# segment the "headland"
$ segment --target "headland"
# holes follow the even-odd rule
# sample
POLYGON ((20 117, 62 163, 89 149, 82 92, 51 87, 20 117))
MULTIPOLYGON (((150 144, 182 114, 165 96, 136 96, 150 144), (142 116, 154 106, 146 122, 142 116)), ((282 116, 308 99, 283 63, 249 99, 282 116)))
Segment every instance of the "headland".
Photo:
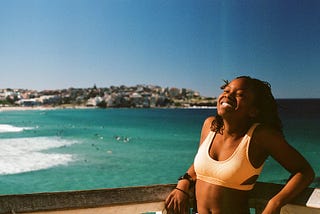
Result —
POLYGON ((202 96, 197 92, 191 89, 171 87, 163 87, 151 85, 142 85, 130 86, 130 87, 122 85, 123 86, 113 86, 105 88, 98 88, 94 86, 91 88, 72 88, 56 90, 46 90, 40 91, 25 89, 0 89, 0 110, 44 110, 60 108, 144 108, 193 108, 216 107, 216 98, 212 97, 206 97, 202 96))

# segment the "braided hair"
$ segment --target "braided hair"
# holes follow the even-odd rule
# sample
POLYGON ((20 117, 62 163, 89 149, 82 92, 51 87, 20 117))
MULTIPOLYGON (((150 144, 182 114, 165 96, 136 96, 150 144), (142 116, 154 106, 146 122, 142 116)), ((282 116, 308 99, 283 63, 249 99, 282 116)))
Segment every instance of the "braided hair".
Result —
MULTIPOLYGON (((248 83, 254 94, 254 99, 253 104, 258 110, 258 115, 253 119, 252 123, 258 123, 263 124, 276 130, 282 133, 282 123, 279 116, 278 111, 278 106, 276 101, 272 94, 271 90, 271 86, 268 82, 246 76, 240 76, 235 79, 245 78, 248 82, 248 83)), ((224 124, 223 125, 223 120, 221 116, 217 114, 216 119, 212 122, 211 126, 211 130, 217 132, 222 133, 224 124)), ((229 84, 229 81, 224 81, 224 85, 220 88, 223 89, 229 84)))

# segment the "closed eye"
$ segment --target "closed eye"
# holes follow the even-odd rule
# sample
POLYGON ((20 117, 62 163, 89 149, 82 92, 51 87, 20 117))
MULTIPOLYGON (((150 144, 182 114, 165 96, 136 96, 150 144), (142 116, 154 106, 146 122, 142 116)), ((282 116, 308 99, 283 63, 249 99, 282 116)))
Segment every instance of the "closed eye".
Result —
POLYGON ((236 96, 238 97, 242 97, 240 98, 245 97, 245 94, 243 93, 237 93, 236 96))

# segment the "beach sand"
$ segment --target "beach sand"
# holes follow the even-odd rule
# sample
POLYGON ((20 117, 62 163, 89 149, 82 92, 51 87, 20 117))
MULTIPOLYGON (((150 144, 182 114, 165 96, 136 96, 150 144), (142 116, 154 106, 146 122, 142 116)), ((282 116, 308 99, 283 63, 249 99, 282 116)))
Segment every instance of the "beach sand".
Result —
POLYGON ((3 111, 19 111, 36 110, 47 110, 64 109, 92 109, 97 107, 90 107, 78 105, 62 105, 60 106, 37 106, 33 107, 19 106, 1 106, 0 108, 0 112, 3 111))

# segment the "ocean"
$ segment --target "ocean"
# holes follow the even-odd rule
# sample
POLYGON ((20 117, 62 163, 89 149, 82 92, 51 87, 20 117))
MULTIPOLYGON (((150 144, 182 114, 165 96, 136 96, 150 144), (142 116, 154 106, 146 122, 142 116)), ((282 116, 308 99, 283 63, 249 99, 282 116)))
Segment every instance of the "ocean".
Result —
MULTIPOLYGON (((215 115, 216 109, 56 109, 52 110, 0 111, 0 194, 20 194, 25 193, 82 190, 158 184, 175 183, 178 177, 185 172, 192 162, 198 147, 200 133, 202 124, 205 118, 211 115, 215 115)), ((318 142, 320 138, 319 125, 320 114, 319 110, 320 99, 306 99, 302 100, 279 100, 280 112, 284 127, 284 131, 287 141, 304 155, 311 164, 316 172, 317 178, 311 186, 319 188, 320 158, 320 146, 318 142)), ((271 158, 269 158, 258 181, 278 183, 284 183, 290 174, 271 158)))

